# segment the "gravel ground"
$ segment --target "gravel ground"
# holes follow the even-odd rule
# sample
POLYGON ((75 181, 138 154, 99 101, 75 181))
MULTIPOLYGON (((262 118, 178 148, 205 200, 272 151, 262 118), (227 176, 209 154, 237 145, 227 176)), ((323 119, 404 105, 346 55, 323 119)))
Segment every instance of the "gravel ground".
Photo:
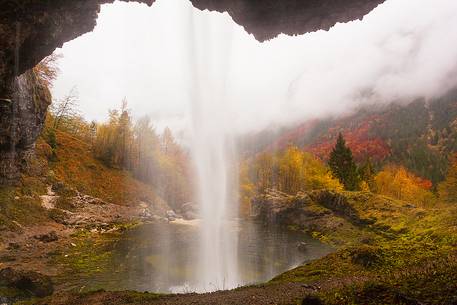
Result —
POLYGON ((286 283, 284 284, 275 284, 260 286, 252 286, 240 288, 234 290, 200 294, 192 293, 188 294, 155 296, 144 294, 133 294, 129 292, 106 292, 102 291, 83 295, 77 295, 69 293, 62 293, 54 295, 52 299, 39 302, 37 305, 78 305, 83 304, 100 305, 104 304, 117 305, 125 304, 178 305, 214 305, 218 304, 231 305, 290 305, 301 304, 302 297, 314 291, 310 287, 299 283, 286 283))

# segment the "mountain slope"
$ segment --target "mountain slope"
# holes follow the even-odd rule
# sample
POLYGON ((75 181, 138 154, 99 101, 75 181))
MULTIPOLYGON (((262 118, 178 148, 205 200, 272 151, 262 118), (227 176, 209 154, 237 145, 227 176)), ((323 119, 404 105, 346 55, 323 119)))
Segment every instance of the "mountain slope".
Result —
MULTIPOLYGON (((133 204, 143 201, 163 204, 163 200, 156 195, 152 187, 133 178, 130 173, 124 170, 116 169, 107 167, 100 161, 94 158, 91 149, 91 145, 71 136, 70 134, 56 130, 56 137, 57 146, 54 152, 54 157, 50 158, 49 167, 53 172, 55 179, 71 186, 81 192, 116 204, 127 205, 133 204)), ((38 145, 42 147, 42 154, 46 152, 50 156, 50 148, 44 141, 40 141, 38 145)))
POLYGON ((245 139, 241 145, 245 155, 251 155, 263 151, 269 151, 280 150, 292 144, 312 153, 323 160, 327 160, 330 152, 335 143, 338 132, 343 134, 357 161, 362 162, 369 158, 379 166, 388 163, 395 163, 403 165, 415 173, 430 180, 435 183, 442 180, 446 172, 448 164, 447 156, 457 151, 457 90, 453 90, 442 97, 428 102, 417 100, 408 104, 391 104, 387 106, 373 106, 362 108, 350 115, 344 117, 308 120, 296 126, 281 130, 276 133, 265 131, 245 139))

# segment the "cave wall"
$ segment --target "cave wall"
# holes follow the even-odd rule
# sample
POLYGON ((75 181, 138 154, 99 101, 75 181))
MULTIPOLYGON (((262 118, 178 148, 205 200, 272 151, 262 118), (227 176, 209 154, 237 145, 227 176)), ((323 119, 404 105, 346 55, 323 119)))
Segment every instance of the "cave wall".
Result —
POLYGON ((11 99, 0 99, 0 185, 12 184, 18 180, 22 168, 26 159, 33 153, 34 143, 41 132, 45 121, 47 109, 51 102, 51 95, 47 87, 35 73, 33 68, 18 77, 12 82, 10 90, 12 91, 11 99))
MULTIPOLYGON (((24 73, 35 66, 38 62, 68 41, 94 29, 101 4, 110 3, 115 0, 0 0, 0 157, 0 184, 18 177, 18 165, 16 160, 29 150, 39 133, 49 100, 45 95, 39 97, 40 101, 36 104, 37 98, 33 99, 34 93, 40 91, 40 84, 32 81, 31 72, 24 73)), ((259 41, 270 39, 281 33, 293 35, 329 28, 338 22, 347 22, 364 16, 384 0, 215 0, 190 0, 195 7, 202 10, 207 9, 221 12, 226 11, 231 15, 234 21, 241 25, 259 41)), ((151 6, 155 0, 134 0, 151 6)))

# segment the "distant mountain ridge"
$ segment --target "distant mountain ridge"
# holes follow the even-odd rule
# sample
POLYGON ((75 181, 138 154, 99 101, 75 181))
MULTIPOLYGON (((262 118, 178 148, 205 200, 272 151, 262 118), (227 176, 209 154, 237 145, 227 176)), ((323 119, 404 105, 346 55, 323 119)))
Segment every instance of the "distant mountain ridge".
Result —
POLYGON ((422 100, 417 100, 406 105, 397 104, 393 103, 383 107, 365 107, 350 115, 337 118, 315 119, 306 121, 294 127, 286 128, 276 132, 266 131, 251 136, 241 141, 241 150, 245 156, 253 155, 265 151, 273 151, 283 149, 289 145, 295 145, 310 152, 326 162, 339 132, 343 134, 357 161, 362 162, 369 158, 378 166, 388 163, 400 164, 419 175, 430 180, 435 183, 443 179, 448 165, 448 155, 457 152, 457 89, 451 91, 439 98, 426 102, 422 100))

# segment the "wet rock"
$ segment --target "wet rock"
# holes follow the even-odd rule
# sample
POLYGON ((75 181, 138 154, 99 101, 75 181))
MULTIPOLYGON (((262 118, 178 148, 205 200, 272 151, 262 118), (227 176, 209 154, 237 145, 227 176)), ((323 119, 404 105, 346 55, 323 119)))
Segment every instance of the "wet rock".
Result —
POLYGON ((289 195, 274 189, 269 189, 265 193, 255 197, 252 201, 251 208, 251 217, 255 218, 267 223, 288 224, 299 224, 308 223, 310 219, 312 219, 324 216, 330 212, 326 210, 314 211, 307 208, 312 201, 308 194, 303 193, 299 193, 295 196, 289 195))
POLYGON ((49 243, 47 242, 53 242, 58 240, 58 237, 55 231, 51 231, 51 232, 44 234, 35 235, 34 238, 43 242, 49 243))
POLYGON ((172 217, 176 218, 177 217, 176 213, 172 210, 168 210, 166 213, 166 217, 172 217))
POLYGON ((0 271, 0 286, 4 286, 21 290, 31 294, 38 297, 44 297, 52 294, 54 290, 52 281, 48 276, 32 271, 15 270, 11 268, 6 268, 1 270, 0 271))
POLYGON ((153 215, 148 208, 144 208, 140 211, 139 216, 140 217, 144 219, 148 219, 152 218, 153 215))
POLYGON ((297 249, 302 252, 306 252, 308 249, 308 244, 305 242, 299 242, 297 245, 297 249))
POLYGON ((185 220, 193 220, 198 218, 198 214, 192 211, 187 211, 186 213, 185 211, 183 215, 185 220))
POLYGON ((165 219, 166 217, 168 221, 173 221, 179 218, 183 218, 182 217, 172 210, 168 210, 165 214, 165 219))

